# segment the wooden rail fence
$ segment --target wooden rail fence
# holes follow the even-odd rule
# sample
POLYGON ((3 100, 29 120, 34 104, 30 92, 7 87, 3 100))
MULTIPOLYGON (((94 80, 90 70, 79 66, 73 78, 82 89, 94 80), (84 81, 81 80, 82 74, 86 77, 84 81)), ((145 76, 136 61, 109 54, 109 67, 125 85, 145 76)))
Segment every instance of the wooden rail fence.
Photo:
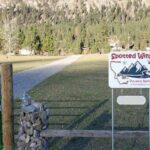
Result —
MULTIPOLYGON (((108 130, 46 130, 41 132, 41 136, 46 137, 70 137, 68 138, 77 137, 85 137, 102 138, 111 138, 112 134, 112 132, 108 130)), ((148 131, 116 131, 115 133, 115 137, 118 138, 122 139, 129 138, 139 138, 137 137, 144 138, 148 138, 148 131)))

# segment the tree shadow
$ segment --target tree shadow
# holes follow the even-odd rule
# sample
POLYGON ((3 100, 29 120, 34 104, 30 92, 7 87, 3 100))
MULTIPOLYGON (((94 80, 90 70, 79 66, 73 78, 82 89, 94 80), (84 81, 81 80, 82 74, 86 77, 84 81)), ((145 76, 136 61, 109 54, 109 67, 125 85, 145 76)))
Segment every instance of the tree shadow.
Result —
MULTIPOLYGON (((84 129, 89 130, 95 129, 93 130, 99 130, 103 128, 104 129, 106 124, 111 120, 111 114, 107 111, 104 112, 98 117, 89 125, 84 129)), ((92 138, 73 138, 60 150, 82 150, 86 147, 90 140, 94 139, 92 138)))
POLYGON ((98 108, 102 107, 104 104, 108 102, 108 99, 107 99, 102 102, 98 104, 97 104, 86 112, 75 120, 69 125, 68 125, 67 129, 72 129, 78 124, 81 122, 87 117, 91 114, 95 112, 98 108))
MULTIPOLYGON (((76 117, 78 118, 74 120, 71 124, 66 127, 66 129, 73 129, 85 119, 90 115, 96 111, 98 109, 104 105, 108 102, 108 99, 106 99, 100 103, 97 104, 87 111, 79 117, 76 117)), ((111 115, 106 111, 107 112, 104 112, 101 116, 97 118, 89 125, 84 129, 88 129, 86 130, 94 129, 98 129, 99 124, 101 129, 102 128, 103 128, 107 122, 111 119, 111 115)), ((74 146, 78 145, 79 147, 78 142, 82 141, 83 145, 82 143, 83 146, 87 144, 90 139, 91 138, 72 138, 69 143, 64 146, 65 147, 61 149, 64 149, 70 147, 70 144, 74 146), (77 142, 74 142, 74 140, 77 141, 77 142)), ((58 141, 62 139, 63 138, 50 138, 49 141, 49 145, 50 147, 56 144, 58 141)))

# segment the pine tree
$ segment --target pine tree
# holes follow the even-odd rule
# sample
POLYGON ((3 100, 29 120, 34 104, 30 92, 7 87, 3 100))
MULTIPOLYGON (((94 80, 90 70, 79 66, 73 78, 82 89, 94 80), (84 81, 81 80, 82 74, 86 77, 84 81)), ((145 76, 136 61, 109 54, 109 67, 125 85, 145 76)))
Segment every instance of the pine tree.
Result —
POLYGON ((44 38, 43 36, 42 46, 42 50, 49 53, 53 53, 54 49, 54 43, 53 39, 52 30, 49 35, 49 32, 47 35, 46 32, 44 38))
POLYGON ((36 31, 34 34, 34 37, 32 41, 31 42, 31 49, 35 50, 36 51, 40 54, 42 46, 41 40, 40 37, 36 31))
POLYGON ((23 31, 24 30, 19 29, 18 38, 18 49, 21 49, 25 39, 25 35, 23 31))

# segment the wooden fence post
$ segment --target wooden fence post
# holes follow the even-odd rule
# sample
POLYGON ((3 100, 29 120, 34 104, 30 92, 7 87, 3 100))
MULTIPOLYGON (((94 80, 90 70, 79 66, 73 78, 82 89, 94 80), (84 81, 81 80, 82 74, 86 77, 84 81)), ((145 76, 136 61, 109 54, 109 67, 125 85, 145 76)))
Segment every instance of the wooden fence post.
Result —
POLYGON ((1 87, 2 97, 2 118, 3 136, 3 142, 4 150, 13 150, 14 148, 14 141, 13 124, 13 85, 12 68, 12 64, 2 64, 1 67, 1 81, 2 89, 1 87))

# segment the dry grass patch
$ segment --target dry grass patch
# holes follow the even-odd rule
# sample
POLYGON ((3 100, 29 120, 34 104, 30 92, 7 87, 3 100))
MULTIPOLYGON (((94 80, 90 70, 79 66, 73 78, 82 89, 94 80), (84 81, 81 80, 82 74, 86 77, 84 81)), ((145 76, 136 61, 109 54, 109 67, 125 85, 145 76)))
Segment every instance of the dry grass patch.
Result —
POLYGON ((24 70, 35 67, 50 63, 56 60, 64 58, 64 56, 8 56, 0 55, 0 64, 3 63, 13 63, 13 67, 15 72, 21 71, 24 70))

